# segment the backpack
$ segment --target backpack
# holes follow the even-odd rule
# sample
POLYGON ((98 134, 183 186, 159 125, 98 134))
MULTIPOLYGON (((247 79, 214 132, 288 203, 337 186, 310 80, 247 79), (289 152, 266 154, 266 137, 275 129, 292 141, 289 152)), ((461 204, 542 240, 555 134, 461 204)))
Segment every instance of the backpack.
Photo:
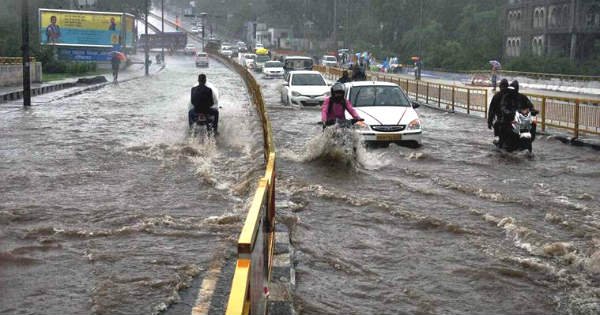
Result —
POLYGON ((511 91, 502 96, 500 103, 500 110, 499 112, 501 117, 500 121, 507 123, 508 122, 513 122, 515 113, 519 107, 519 95, 515 92, 511 91))

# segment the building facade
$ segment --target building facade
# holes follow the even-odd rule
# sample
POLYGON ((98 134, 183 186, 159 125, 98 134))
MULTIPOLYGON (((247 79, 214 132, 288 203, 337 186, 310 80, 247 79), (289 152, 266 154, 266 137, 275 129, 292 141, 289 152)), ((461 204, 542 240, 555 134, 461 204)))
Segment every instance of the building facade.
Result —
POLYGON ((600 40, 600 0, 508 0, 505 15, 504 55, 509 58, 525 55, 531 55, 544 56, 548 55, 569 57, 573 60, 585 60, 590 58, 595 54, 599 54, 600 40))

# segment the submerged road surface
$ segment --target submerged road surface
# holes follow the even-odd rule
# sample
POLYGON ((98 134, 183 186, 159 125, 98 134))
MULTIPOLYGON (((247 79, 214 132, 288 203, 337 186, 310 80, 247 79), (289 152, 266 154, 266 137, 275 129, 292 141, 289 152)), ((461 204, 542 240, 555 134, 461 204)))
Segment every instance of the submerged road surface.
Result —
POLYGON ((278 218, 291 226, 297 274, 296 307, 302 314, 572 314, 600 314, 600 154, 594 150, 569 146, 543 136, 534 143, 535 156, 502 154, 493 150, 491 132, 487 130, 483 119, 418 108, 425 127, 424 144, 419 150, 392 145, 388 148, 367 150, 359 148, 356 155, 337 149, 316 124, 320 119, 319 109, 281 106, 279 90, 282 80, 266 80, 257 74, 263 87, 278 149, 278 218))
POLYGON ((265 170, 262 161, 262 133, 254 108, 250 107, 243 84, 238 75, 214 61, 207 70, 195 69, 193 58, 167 57, 168 67, 158 75, 111 86, 86 94, 24 109, 18 104, 0 105, 0 264, 0 314, 156 314, 178 298, 178 291, 188 285, 193 277, 202 278, 210 266, 221 259, 235 245, 255 183, 265 170), (187 133, 187 112, 190 88, 195 84, 200 71, 206 72, 209 81, 219 88, 222 121, 216 142, 190 138, 187 133))

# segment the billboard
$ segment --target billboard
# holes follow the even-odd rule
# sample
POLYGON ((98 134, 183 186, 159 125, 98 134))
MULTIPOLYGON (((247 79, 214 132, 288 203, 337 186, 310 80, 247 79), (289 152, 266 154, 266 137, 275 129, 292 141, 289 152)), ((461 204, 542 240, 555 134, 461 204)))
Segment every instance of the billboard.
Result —
POLYGON ((135 30, 135 20, 134 16, 129 14, 125 14, 125 46, 128 47, 133 47, 134 45, 135 40, 137 36, 137 30, 135 30))
MULTIPOLYGON (((123 13, 82 11, 39 9, 39 13, 40 41, 42 45, 71 46, 104 47, 111 47, 120 43, 121 39, 122 21, 123 13)), ((131 33, 133 33, 133 22, 131 22, 131 33)), ((128 22, 134 19, 124 19, 128 22)))

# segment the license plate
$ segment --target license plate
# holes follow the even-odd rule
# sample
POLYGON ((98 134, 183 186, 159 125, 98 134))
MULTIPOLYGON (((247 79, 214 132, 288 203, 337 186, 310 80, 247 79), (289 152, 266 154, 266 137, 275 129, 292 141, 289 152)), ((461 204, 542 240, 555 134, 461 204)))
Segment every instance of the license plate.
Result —
POLYGON ((401 140, 401 134, 379 134, 377 135, 376 136, 376 140, 379 141, 397 141, 401 140))

